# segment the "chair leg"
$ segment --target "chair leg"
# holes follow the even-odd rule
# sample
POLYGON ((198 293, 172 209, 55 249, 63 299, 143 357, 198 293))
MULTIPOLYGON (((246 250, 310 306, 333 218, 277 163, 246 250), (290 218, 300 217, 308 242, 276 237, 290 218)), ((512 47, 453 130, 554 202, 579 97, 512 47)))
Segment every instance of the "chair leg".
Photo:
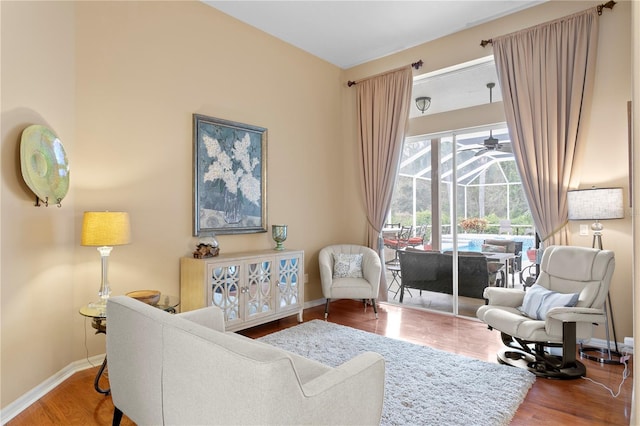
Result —
POLYGON ((559 367, 562 369, 568 369, 576 368, 577 364, 576 353, 575 349, 576 335, 576 322, 563 322, 563 326, 562 365, 559 367))
POLYGON ((378 314, 376 302, 376 299, 371 299, 371 301, 375 315, 375 318, 378 319, 378 314))
POLYGON ((116 407, 114 407, 114 411, 112 423, 112 426, 118 426, 120 425, 123 414, 123 412, 116 407))
POLYGON ((325 309, 324 317, 326 320, 328 316, 329 304, 330 300, 328 297, 326 300, 325 309))

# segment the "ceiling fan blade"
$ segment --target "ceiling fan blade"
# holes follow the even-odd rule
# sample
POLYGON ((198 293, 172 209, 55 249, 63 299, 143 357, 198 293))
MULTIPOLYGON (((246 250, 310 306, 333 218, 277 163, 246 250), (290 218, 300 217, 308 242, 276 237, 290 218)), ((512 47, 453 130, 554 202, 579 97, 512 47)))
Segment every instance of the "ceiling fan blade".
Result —
POLYGON ((476 152, 474 156, 477 157, 482 155, 492 150, 485 148, 483 149, 482 149, 477 152, 476 152))
POLYGON ((470 145, 468 146, 463 147, 465 148, 460 148, 456 151, 460 152, 472 150, 475 150, 484 148, 484 146, 482 145, 470 145))
POLYGON ((503 142, 505 143, 501 143, 496 147, 496 151, 499 151, 505 153, 513 153, 512 146, 510 142, 503 142))

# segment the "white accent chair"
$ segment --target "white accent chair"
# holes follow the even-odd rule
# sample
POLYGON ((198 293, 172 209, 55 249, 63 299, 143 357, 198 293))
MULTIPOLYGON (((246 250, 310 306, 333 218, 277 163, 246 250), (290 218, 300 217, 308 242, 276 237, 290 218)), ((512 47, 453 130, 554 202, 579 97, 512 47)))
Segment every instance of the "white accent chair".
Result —
POLYGON ((361 354, 339 366, 333 368, 261 342, 233 333, 225 333, 223 312, 215 306, 173 315, 126 296, 117 296, 109 299, 107 305, 107 355, 112 399, 115 406, 113 424, 119 425, 123 413, 138 425, 222 425, 361 424, 378 425, 381 419, 384 391, 385 364, 381 355, 370 352, 361 354))
POLYGON ((320 276, 323 294, 326 299, 325 312, 325 320, 328 316, 330 299, 363 299, 366 308, 367 300, 371 300, 376 320, 378 316, 376 301, 378 295, 382 266, 378 254, 371 248, 359 245, 341 244, 324 247, 319 253, 319 262, 320 276), (334 277, 334 270, 335 256, 339 254, 354 255, 362 255, 362 277, 334 277))
POLYGON ((605 314, 603 309, 615 266, 613 251, 571 246, 550 246, 544 251, 536 284, 525 291, 517 289, 489 287, 483 293, 488 303, 477 310, 477 317, 491 328, 501 332, 503 341, 507 348, 498 354, 498 362, 527 369, 540 377, 568 379, 585 376, 586 367, 576 359, 576 340, 584 341, 591 338, 594 324, 605 324, 605 314), (567 295, 573 300, 569 303, 562 302, 560 307, 553 307, 551 300, 567 299, 567 295), (552 355, 547 348, 562 348, 562 355, 552 355))

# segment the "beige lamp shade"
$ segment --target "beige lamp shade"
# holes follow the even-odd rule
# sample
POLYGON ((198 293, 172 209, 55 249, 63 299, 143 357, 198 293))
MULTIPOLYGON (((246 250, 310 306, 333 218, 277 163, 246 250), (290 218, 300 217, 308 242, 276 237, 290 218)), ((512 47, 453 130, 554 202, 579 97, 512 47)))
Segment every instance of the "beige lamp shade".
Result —
POLYGON ((568 220, 595 220, 618 219, 624 218, 623 193, 622 188, 595 188, 591 189, 568 191, 567 195, 568 207, 568 220))
POLYGON ((81 245, 86 246, 111 246, 122 245, 130 243, 130 224, 128 212, 112 212, 106 211, 104 212, 84 212, 81 240, 81 245))

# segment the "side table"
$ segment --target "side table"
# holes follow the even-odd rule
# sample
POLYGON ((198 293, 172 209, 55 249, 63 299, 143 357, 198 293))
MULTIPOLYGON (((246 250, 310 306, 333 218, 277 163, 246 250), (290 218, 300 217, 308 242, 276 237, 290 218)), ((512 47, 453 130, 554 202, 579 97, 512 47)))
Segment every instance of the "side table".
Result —
MULTIPOLYGON (((92 319, 91 326, 96 330, 95 334, 106 334, 107 322, 106 313, 102 310, 95 307, 93 303, 81 307, 79 313, 84 316, 92 319)), ((162 295, 159 302, 155 307, 170 313, 176 313, 176 309, 179 304, 179 298, 175 296, 162 295)), ((94 387, 96 391, 107 396, 110 392, 110 388, 105 389, 101 388, 99 382, 107 366, 107 358, 105 357, 102 364, 94 380, 94 387)))
POLYGON ((386 265, 386 269, 391 272, 391 281, 388 286, 387 291, 392 293, 393 289, 392 288, 394 284, 398 287, 394 293, 394 300, 401 288, 401 283, 397 280, 401 280, 400 273, 400 268, 399 264, 394 262, 390 264, 386 265))

